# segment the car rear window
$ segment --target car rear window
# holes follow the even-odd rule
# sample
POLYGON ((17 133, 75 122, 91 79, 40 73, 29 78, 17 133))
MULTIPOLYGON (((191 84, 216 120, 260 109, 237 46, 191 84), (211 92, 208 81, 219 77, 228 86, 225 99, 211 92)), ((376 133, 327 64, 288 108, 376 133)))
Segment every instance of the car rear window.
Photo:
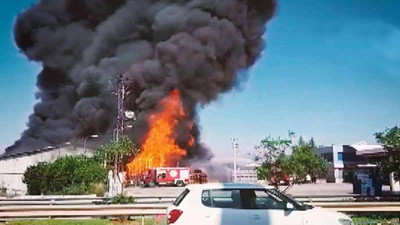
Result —
POLYGON ((208 207, 219 208, 245 209, 280 209, 284 210, 286 206, 286 201, 274 195, 272 195, 265 190, 249 189, 222 189, 218 190, 204 190, 201 197, 202 199, 202 204, 208 207))
POLYGON ((185 189, 176 199, 173 204, 173 205, 178 206, 179 206, 179 205, 187 195, 190 191, 188 190, 190 189, 185 189))

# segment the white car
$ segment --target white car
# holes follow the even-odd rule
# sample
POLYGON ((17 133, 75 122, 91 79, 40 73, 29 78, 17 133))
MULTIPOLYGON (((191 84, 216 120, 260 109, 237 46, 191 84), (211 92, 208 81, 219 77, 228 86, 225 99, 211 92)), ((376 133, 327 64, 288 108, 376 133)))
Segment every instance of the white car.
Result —
POLYGON ((220 184, 189 185, 187 188, 168 209, 168 224, 179 225, 353 225, 351 219, 344 214, 319 208, 315 208, 301 203, 286 195, 272 188, 265 188, 261 186, 253 184, 220 184))

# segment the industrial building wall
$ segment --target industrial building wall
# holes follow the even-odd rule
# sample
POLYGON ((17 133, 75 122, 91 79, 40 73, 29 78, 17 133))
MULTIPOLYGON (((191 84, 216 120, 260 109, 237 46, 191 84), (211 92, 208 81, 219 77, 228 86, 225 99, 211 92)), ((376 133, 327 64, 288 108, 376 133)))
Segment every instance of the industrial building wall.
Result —
MULTIPOLYGON (((65 156, 80 155, 85 153, 82 148, 76 148, 73 146, 64 147, 52 150, 40 152, 32 155, 28 155, 12 158, 0 159, 0 188, 5 188, 9 194, 25 194, 27 190, 26 185, 22 181, 24 172, 29 166, 38 164, 40 162, 52 162, 61 157, 65 156)), ((91 151, 87 151, 85 155, 91 156, 91 151)))
MULTIPOLYGON (((256 167, 252 168, 248 167, 243 169, 239 167, 237 171, 236 178, 236 182, 241 183, 257 183, 258 181, 257 176, 257 172, 255 168, 256 167)), ((231 178, 230 182, 234 182, 234 173, 235 172, 231 171, 231 178)))
POLYGON ((238 170, 237 173, 237 182, 248 183, 257 183, 258 179, 257 178, 257 174, 256 170, 238 170))

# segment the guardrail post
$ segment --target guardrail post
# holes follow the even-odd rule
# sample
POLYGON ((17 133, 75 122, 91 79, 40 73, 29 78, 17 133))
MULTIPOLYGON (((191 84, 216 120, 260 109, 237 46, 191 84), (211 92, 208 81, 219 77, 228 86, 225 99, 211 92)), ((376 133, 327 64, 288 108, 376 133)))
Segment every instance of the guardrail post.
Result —
POLYGON ((145 218, 143 214, 142 219, 142 225, 146 224, 145 223, 145 218))

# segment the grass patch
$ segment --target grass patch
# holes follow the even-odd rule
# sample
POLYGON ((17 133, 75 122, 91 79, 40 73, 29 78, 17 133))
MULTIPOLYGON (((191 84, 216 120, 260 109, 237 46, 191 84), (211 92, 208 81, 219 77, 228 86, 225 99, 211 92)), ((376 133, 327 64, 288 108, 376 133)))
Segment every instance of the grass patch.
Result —
POLYGON ((23 220, 19 221, 14 221, 6 224, 15 225, 107 225, 111 224, 109 220, 34 220, 30 221, 26 220, 23 220))
MULTIPOLYGON (((145 225, 167 225, 166 220, 166 218, 165 217, 161 217, 159 218, 149 219, 145 219, 144 224, 145 225)), ((142 225, 142 220, 140 219, 135 220, 133 221, 136 222, 137 225, 142 225)))
POLYGON ((399 214, 391 213, 380 213, 378 214, 367 214, 369 215, 363 214, 355 214, 351 215, 354 225, 400 225, 400 216, 399 214))

